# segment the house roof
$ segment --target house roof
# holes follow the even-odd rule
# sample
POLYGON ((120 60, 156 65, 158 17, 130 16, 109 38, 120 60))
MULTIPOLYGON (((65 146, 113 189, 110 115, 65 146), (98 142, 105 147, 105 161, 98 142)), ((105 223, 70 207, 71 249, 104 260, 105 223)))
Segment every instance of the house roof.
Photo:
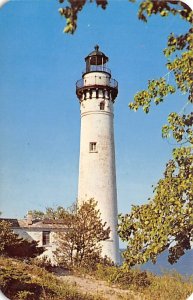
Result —
POLYGON ((6 221, 10 223, 12 228, 16 229, 19 228, 26 228, 31 229, 35 228, 44 229, 61 229, 65 227, 65 222, 62 220, 52 220, 48 219, 40 220, 32 220, 32 224, 28 224, 28 223, 27 219, 21 219, 21 220, 10 218, 0 218, 0 221, 6 221))

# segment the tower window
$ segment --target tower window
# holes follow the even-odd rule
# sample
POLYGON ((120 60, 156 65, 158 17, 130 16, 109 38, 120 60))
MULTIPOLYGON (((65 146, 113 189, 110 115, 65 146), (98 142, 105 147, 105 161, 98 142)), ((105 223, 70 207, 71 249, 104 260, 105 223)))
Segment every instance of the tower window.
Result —
POLYGON ((50 243, 50 231, 43 231, 42 238, 42 245, 49 245, 50 243))
POLYGON ((97 146, 96 148, 97 144, 96 142, 90 142, 89 147, 89 151, 92 152, 97 152, 97 146))
POLYGON ((106 103, 102 102, 100 104, 100 110, 104 110, 105 108, 105 104, 106 103))

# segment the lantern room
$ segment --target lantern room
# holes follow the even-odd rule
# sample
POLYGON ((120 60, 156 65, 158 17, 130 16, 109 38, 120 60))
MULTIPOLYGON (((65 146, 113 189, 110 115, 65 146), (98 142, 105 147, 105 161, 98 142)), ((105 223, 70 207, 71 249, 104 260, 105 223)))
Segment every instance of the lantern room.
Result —
POLYGON ((96 49, 90 53, 85 59, 86 65, 86 73, 90 72, 101 71, 106 72, 110 74, 111 73, 109 69, 107 67, 108 58, 103 52, 99 51, 99 47, 97 44, 94 48, 96 49))

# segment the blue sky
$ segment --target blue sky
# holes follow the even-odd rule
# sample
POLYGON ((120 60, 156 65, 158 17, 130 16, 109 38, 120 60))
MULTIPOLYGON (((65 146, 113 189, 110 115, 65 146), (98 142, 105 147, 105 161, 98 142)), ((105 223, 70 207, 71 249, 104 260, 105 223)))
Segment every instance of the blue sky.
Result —
MULTIPOLYGON (((170 96, 165 103, 152 109, 151 113, 147 115, 140 111, 136 113, 129 110, 128 103, 133 100, 134 94, 138 91, 145 88, 148 80, 165 75, 167 71, 165 64, 166 60, 162 52, 166 45, 167 37, 170 32, 183 33, 187 28, 187 24, 178 17, 163 18, 159 17, 152 17, 146 25, 137 19, 137 5, 129 4, 126 0, 118 1, 111 1, 105 12, 94 4, 88 4, 79 16, 77 32, 73 36, 62 33, 66 21, 57 13, 60 6, 56 1, 33 1, 11 1, 0 9, 0 135, 1 139, 0 160, 1 167, 0 172, 1 189, 0 194, 0 209, 5 217, 23 217, 29 209, 43 210, 47 207, 55 207, 59 205, 66 207, 71 206, 77 195, 80 122, 79 104, 75 92, 75 83, 81 76, 84 66, 84 57, 93 50, 94 45, 99 44, 101 49, 110 59, 109 66, 112 72, 112 77, 119 81, 119 93, 115 106, 115 132, 118 202, 119 212, 129 212, 132 204, 145 203, 152 193, 152 187, 162 175, 167 161, 171 156, 172 143, 161 139, 161 127, 166 121, 169 111, 181 111, 187 97, 180 95, 170 96)), ((172 84, 172 75, 168 78, 172 84)))

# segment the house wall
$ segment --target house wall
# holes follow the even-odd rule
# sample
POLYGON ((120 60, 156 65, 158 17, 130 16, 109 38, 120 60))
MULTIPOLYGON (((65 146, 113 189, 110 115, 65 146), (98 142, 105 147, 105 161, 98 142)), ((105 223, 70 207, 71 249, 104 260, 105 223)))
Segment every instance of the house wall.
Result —
POLYGON ((49 228, 41 229, 43 228, 14 228, 13 231, 21 237, 30 241, 32 241, 33 240, 38 242, 38 246, 42 246, 46 249, 45 250, 39 257, 47 256, 51 261, 52 264, 56 264, 55 258, 54 257, 54 253, 53 253, 56 249, 56 230, 54 230, 54 231, 49 228), (50 231, 50 241, 49 245, 43 245, 43 231, 50 231))

